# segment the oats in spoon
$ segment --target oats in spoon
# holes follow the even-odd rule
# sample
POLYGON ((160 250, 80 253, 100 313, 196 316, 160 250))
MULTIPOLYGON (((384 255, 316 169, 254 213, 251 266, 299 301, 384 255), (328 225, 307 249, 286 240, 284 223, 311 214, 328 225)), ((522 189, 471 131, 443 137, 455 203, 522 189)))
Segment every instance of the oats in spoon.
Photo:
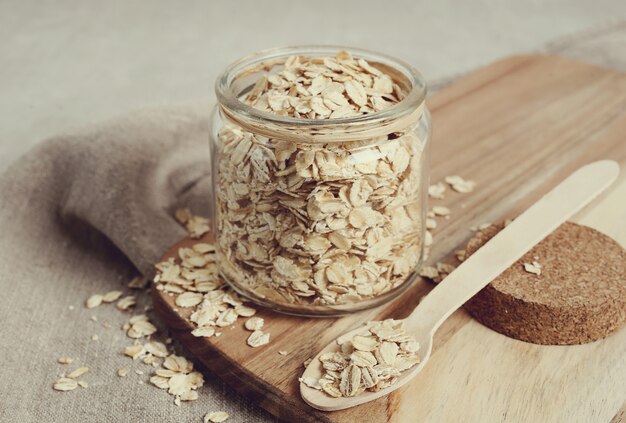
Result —
POLYGON ((420 362, 418 354, 419 345, 415 338, 405 332, 401 321, 390 319, 373 323, 368 330, 361 332, 350 339, 338 339, 339 351, 322 354, 319 359, 324 369, 324 376, 318 380, 301 380, 309 387, 321 390, 332 397, 348 397, 355 396, 365 391, 376 392, 395 383, 402 372, 407 370, 420 362))

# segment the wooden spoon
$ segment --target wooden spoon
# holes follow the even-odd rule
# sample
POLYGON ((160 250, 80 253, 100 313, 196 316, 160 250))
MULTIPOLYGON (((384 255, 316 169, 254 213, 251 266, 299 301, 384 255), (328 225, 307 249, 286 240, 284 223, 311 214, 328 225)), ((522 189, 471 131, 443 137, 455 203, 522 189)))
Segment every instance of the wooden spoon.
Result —
MULTIPOLYGON (((568 177, 518 217, 451 273, 429 293, 403 322, 407 334, 414 335, 420 345, 419 351, 421 363, 401 373, 396 383, 377 392, 366 391, 356 396, 335 398, 328 395, 322 391, 312 388, 301 382, 300 387, 301 395, 305 402, 317 409, 327 411, 346 409, 387 395, 407 383, 421 371, 428 361, 432 348, 434 334, 443 322, 457 309, 569 218, 581 209, 614 182, 619 172, 619 166, 615 161, 603 160, 582 167, 568 177)), ((318 380, 323 376, 323 369, 319 360, 320 355, 327 352, 340 351, 337 342, 331 342, 312 361, 305 371, 302 378, 318 380)), ((342 335, 339 340, 346 340, 368 329, 366 325, 342 335)))

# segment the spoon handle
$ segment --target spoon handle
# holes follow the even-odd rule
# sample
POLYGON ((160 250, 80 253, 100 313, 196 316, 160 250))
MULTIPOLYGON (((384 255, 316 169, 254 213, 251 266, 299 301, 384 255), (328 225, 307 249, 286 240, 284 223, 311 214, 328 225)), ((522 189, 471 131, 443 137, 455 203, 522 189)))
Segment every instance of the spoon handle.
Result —
POLYGON ((610 185, 617 177, 620 168, 615 161, 603 160, 586 165, 578 169, 524 212, 460 265, 428 294, 405 321, 407 329, 430 330, 432 336, 446 318, 553 231, 560 225, 590 202, 610 185))

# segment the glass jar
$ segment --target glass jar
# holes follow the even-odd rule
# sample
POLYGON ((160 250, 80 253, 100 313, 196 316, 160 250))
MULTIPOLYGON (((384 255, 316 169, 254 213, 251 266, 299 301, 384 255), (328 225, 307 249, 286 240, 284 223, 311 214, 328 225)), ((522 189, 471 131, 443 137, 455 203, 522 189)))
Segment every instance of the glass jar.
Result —
MULTIPOLYGON (((244 58, 230 65, 216 81, 216 92, 219 103, 212 114, 210 131, 213 178, 213 199, 212 210, 220 275, 240 294, 257 303, 284 313, 313 316, 338 315, 374 307, 395 298, 409 287, 415 278, 424 254, 430 127, 430 117, 425 105, 426 86, 423 77, 412 67, 388 56, 359 49, 349 49, 355 60, 361 58, 368 62, 372 80, 382 73, 391 76, 399 101, 391 107, 359 115, 325 119, 282 115, 250 105, 243 99, 265 82, 257 82, 300 60, 346 54, 338 47, 303 46, 263 51, 244 58)), ((350 77, 334 75, 341 81, 350 77)), ((307 92, 314 92, 312 82, 307 92)))

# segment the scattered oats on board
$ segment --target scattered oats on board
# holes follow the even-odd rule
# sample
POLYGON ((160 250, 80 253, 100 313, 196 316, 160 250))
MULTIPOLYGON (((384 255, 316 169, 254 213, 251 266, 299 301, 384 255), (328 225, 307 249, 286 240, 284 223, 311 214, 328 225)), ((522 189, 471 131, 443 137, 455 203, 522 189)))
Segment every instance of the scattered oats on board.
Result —
POLYGON ((429 279, 436 283, 440 282, 449 274, 455 269, 455 266, 450 264, 441 262, 437 262, 435 266, 423 266, 420 270, 419 275, 429 279))
POLYGON ((204 416, 203 421, 205 423, 221 423, 225 421, 230 417, 228 413, 223 411, 219 411, 217 412, 212 412, 208 413, 204 416))
POLYGON ((483 230, 488 228, 493 224, 485 222, 475 226, 472 226, 471 225, 470 230, 475 231, 483 230))
POLYGON ((439 272, 436 267, 430 266, 423 266, 420 270, 419 275, 426 278, 433 280, 439 280, 439 272))
POLYGON ((279 353, 277 354, 283 355, 281 356, 285 356, 289 354, 287 351, 281 350, 277 352, 279 353))
POLYGON ((239 316, 246 317, 250 317, 256 314, 256 309, 243 305, 238 305, 235 307, 235 311, 239 316))
POLYGON ((270 339, 270 333, 266 333, 260 330, 256 330, 247 338, 247 344, 251 347, 255 348, 264 345, 268 344, 270 339))
POLYGON ((446 190, 446 186, 441 182, 429 186, 428 193, 430 198, 437 199, 443 199, 446 190))
POLYGON ((537 275, 541 275, 541 272, 542 268, 541 264, 536 261, 531 262, 533 263, 525 263, 523 264, 525 272, 531 273, 537 275))
POLYGON ((233 308, 228 308, 220 313, 215 323, 218 327, 224 327, 232 325, 237 319, 238 315, 233 308))
POLYGON ((264 324, 264 319, 259 317, 252 317, 248 319, 245 321, 244 326, 247 330, 253 331, 260 330, 263 328, 264 324))
POLYGON ((79 386, 81 386, 83 388, 87 388, 89 386, 87 382, 81 380, 77 382, 79 386))
POLYGON ((177 297, 175 301, 176 305, 185 308, 192 307, 197 305, 201 303, 203 299, 203 294, 196 292, 184 292, 177 297))
POLYGON ((426 229, 435 229, 437 226, 437 222, 435 219, 431 218, 427 218, 426 221, 426 229))
POLYGON ((445 177, 445 182, 449 184, 454 190, 460 193, 468 193, 473 191, 476 185, 477 184, 473 181, 466 180, 461 177, 457 175, 449 176, 445 177))
POLYGON ((99 336, 97 334, 93 334, 95 335, 92 335, 91 339, 93 340, 91 341, 97 341, 99 340, 99 336))
POLYGON ((211 337, 215 335, 216 331, 214 327, 212 326, 207 326, 205 327, 199 327, 195 329, 191 332, 193 336, 198 337, 211 337))
POLYGON ((127 368, 119 368, 117 371, 117 375, 120 377, 124 377, 128 375, 129 371, 127 368))
MULTIPOLYGON (((221 149, 217 164, 216 201, 220 268, 230 280, 262 297, 279 302, 308 305, 344 304, 378 296, 404 283, 413 272, 422 248, 421 195, 423 140, 413 131, 400 131, 391 137, 319 144, 308 144, 265 137, 248 131, 227 121, 218 134, 221 149)), ((405 93, 392 77, 364 60, 343 51, 332 57, 289 57, 281 69, 259 78, 242 101, 257 109, 283 116, 322 120, 361 115, 386 109, 401 101, 405 93)))
MULTIPOLYGON (((173 258, 156 265, 157 273, 154 279, 157 290, 168 292, 176 295, 174 301, 177 306, 192 311, 186 319, 196 326, 191 332, 194 337, 217 337, 222 334, 215 329, 231 326, 241 317, 248 317, 244 326, 249 330, 260 330, 263 325, 263 318, 249 317, 255 315, 257 310, 244 304, 237 294, 228 288, 220 278, 217 271, 215 247, 211 244, 205 243, 198 243, 189 248, 179 248, 177 261, 173 258)), ((269 334, 260 337, 256 335, 251 341, 256 344, 262 345, 269 340, 269 334)))
POLYGON ((438 271, 440 275, 445 275, 442 277, 444 277, 453 272, 455 268, 455 266, 450 264, 441 262, 437 262, 436 265, 437 271, 438 271))
POLYGON ((435 206, 432 209, 432 211, 436 217, 437 216, 445 217, 450 215, 450 209, 444 206, 435 206))
POLYGON ((390 319, 374 323, 350 339, 344 339, 340 337, 337 341, 340 347, 340 351, 323 353, 319 358, 325 373, 322 378, 318 380, 316 384, 311 381, 301 381, 317 390, 318 385, 327 395, 335 397, 346 397, 355 396, 367 390, 375 392, 395 383, 402 372, 407 370, 419 363, 420 359, 418 355, 419 345, 413 336, 406 333, 400 321, 390 319))
POLYGON ((463 262, 466 258, 466 253, 465 249, 459 249, 461 250, 456 250, 455 253, 456 258, 461 262, 463 262))

